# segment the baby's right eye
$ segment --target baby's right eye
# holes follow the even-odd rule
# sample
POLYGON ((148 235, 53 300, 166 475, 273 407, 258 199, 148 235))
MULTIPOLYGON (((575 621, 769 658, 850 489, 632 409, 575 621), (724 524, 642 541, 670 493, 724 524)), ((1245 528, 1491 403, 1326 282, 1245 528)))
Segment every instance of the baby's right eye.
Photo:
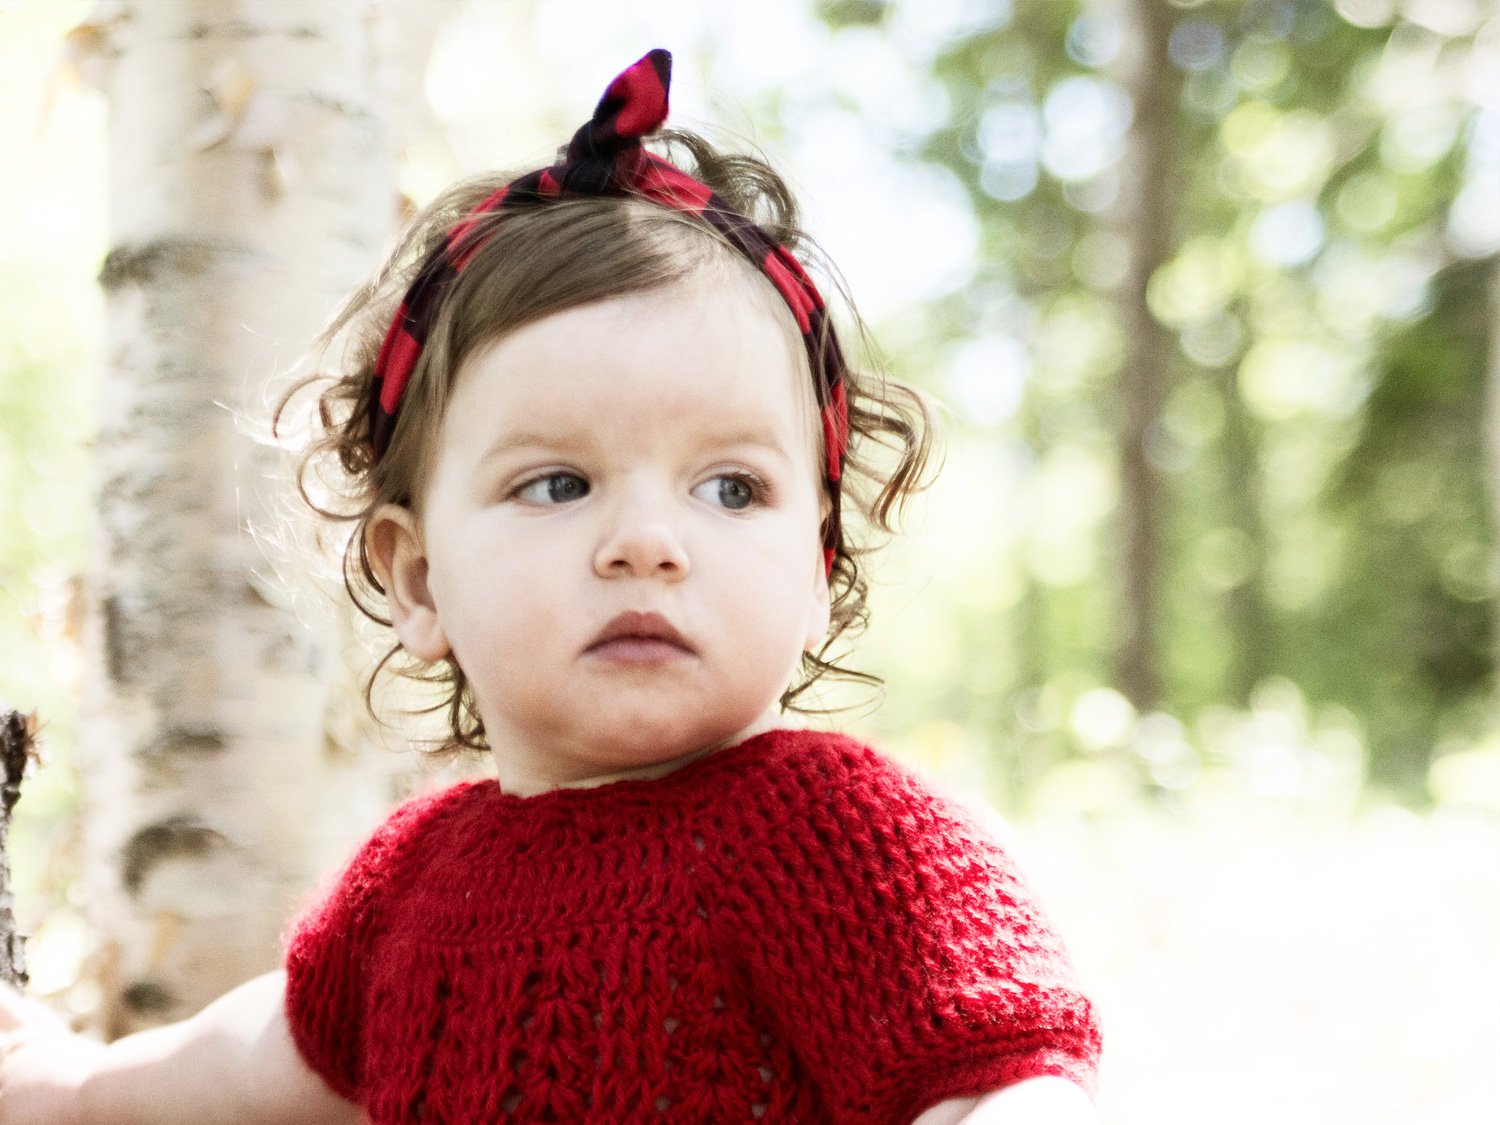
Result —
POLYGON ((589 493, 589 483, 577 474, 565 472, 553 472, 533 479, 520 486, 513 494, 519 499, 529 503, 547 505, 561 504, 582 498, 589 493))

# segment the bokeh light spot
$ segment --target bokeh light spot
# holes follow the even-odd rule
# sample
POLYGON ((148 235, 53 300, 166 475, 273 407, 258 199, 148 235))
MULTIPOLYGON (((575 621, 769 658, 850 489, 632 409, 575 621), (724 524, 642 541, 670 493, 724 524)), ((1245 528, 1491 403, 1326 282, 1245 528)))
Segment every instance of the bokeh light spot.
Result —
POLYGON ((1039 170, 1036 162, 1029 161, 1018 163, 987 163, 981 171, 980 185, 986 195, 1000 202, 1015 202, 1028 196, 1035 188, 1039 180, 1039 170))
POLYGON ((1190 240, 1174 259, 1156 271, 1148 284, 1148 303, 1154 315, 1165 324, 1178 326, 1214 315, 1221 310, 1238 288, 1242 273, 1240 255, 1223 239, 1205 234, 1190 240))
POLYGON ((1008 422, 1019 408, 1031 366, 1030 358, 1024 346, 1014 338, 1002 336, 987 336, 963 342, 953 349, 948 370, 950 387, 965 418, 976 425, 995 426, 1008 422))
POLYGON ((1045 306, 1037 326, 1035 342, 1038 372, 1050 394, 1071 394, 1090 381, 1112 374, 1122 360, 1124 343, 1112 306, 1105 300, 1085 294, 1070 294, 1054 299, 1045 306))
POLYGON ((1335 211, 1341 221, 1353 230, 1363 233, 1376 233, 1390 223, 1396 214, 1397 194, 1391 179, 1380 172, 1363 172, 1351 177, 1338 191, 1335 202, 1335 211))
POLYGON ((1025 102, 1007 101, 988 107, 981 118, 978 133, 980 147, 987 160, 1002 164, 1016 164, 1035 161, 1039 155, 1043 133, 1040 113, 1035 106, 1025 102))
POLYGON ((1111 688, 1099 687, 1083 693, 1075 702, 1071 710, 1069 724, 1075 736, 1084 747, 1095 751, 1124 744, 1129 737, 1136 717, 1135 708, 1123 694, 1111 688))
POLYGON ((1252 223, 1249 240, 1251 252, 1265 264, 1286 268, 1304 264, 1314 257, 1324 244, 1324 225, 1322 217, 1313 201, 1293 200, 1264 209, 1252 223))
POLYGON ((1231 73, 1241 88, 1249 92, 1259 94, 1269 91, 1286 78, 1291 66, 1291 54, 1282 43, 1256 38, 1248 39, 1236 48, 1231 60, 1231 73))
POLYGON ((1297 110, 1283 114, 1262 102, 1251 102, 1236 108, 1225 119, 1222 135, 1225 146, 1239 158, 1241 183, 1254 197, 1269 201, 1317 195, 1331 170, 1336 148, 1332 129, 1326 118, 1306 110, 1297 110))
POLYGON ((1245 330, 1239 318, 1223 311, 1212 316, 1189 323, 1180 332, 1180 342, 1183 352, 1200 366, 1212 368, 1225 366, 1238 356, 1245 340, 1245 330))
POLYGON ((1045 131, 1041 159, 1047 170, 1065 182, 1090 179, 1118 160, 1132 116, 1130 100, 1121 88, 1104 80, 1087 76, 1075 76, 1058 81, 1048 92, 1042 109, 1045 131))
POLYGON ((1395 17, 1395 0, 1335 0, 1335 9, 1340 16, 1353 25, 1365 28, 1372 28, 1384 26, 1390 23, 1395 17))
POLYGON ((1168 47, 1169 55, 1173 63, 1180 68, 1189 71, 1204 71, 1214 66, 1222 59, 1224 48, 1224 34, 1218 23, 1206 19, 1194 18, 1181 21, 1171 32, 1168 47))
POLYGON ((1066 38, 1066 50, 1070 58, 1082 65, 1094 68, 1105 67, 1116 59, 1124 41, 1125 33, 1122 21, 1106 9, 1098 9, 1079 16, 1069 27, 1066 38))
POLYGON ((1379 152, 1383 163, 1392 170, 1407 174, 1414 174, 1426 171, 1449 153, 1458 137, 1461 117, 1459 107, 1440 103, 1416 106, 1398 113, 1382 129, 1379 152))
POLYGON ((1205 379, 1196 379, 1184 383, 1173 390, 1163 408, 1162 423, 1175 440, 1190 447, 1200 448, 1217 439, 1223 429, 1225 417, 1225 407, 1220 393, 1205 379))
POLYGON ((1324 344, 1316 341, 1278 339, 1273 337, 1259 341, 1251 346, 1240 366, 1238 385, 1244 401, 1258 416, 1271 420, 1287 419, 1304 412, 1336 413, 1348 380, 1347 359, 1324 344))
POLYGON ((1223 591, 1240 586, 1251 576, 1254 568, 1254 547, 1248 535, 1240 528, 1220 528, 1206 533, 1199 542, 1195 562, 1197 571, 1210 588, 1223 591))

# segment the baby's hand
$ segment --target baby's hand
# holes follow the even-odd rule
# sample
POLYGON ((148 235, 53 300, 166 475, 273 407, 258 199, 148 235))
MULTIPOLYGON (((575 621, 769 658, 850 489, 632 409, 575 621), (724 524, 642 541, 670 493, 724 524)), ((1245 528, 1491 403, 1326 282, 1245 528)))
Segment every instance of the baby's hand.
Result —
POLYGON ((70 1032, 62 1021, 45 1007, 20 995, 8 986, 0 985, 0 1125, 83 1125, 81 1094, 82 1084, 105 1049, 102 1044, 70 1032))

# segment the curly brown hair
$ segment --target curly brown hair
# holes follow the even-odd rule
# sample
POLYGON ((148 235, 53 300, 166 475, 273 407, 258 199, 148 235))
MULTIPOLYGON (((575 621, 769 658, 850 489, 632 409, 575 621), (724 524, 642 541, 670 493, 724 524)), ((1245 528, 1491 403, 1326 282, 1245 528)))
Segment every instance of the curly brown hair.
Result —
MULTIPOLYGON (((487 344, 530 323, 577 306, 670 285, 719 256, 740 253, 704 222, 666 207, 629 197, 569 198, 487 217, 478 247, 448 292, 405 391, 400 415, 384 455, 373 457, 369 422, 375 365, 386 330, 415 272, 477 204, 516 175, 492 174, 457 183, 415 217, 384 264, 349 300, 314 344, 319 355, 342 343, 342 374, 314 374, 294 383, 277 404, 273 430, 284 441, 289 407, 306 392, 316 389, 314 426, 299 453, 296 484, 311 510, 348 531, 342 545, 342 576, 348 594, 363 615, 386 628, 385 594, 368 556, 365 531, 374 512, 388 502, 419 512, 443 417, 457 377, 467 360, 487 344)), ((797 680, 781 695, 782 708, 807 713, 820 710, 798 700, 825 675, 878 687, 879 677, 839 664, 843 648, 866 624, 868 581, 860 562, 893 530, 907 499, 927 485, 933 449, 933 414, 919 392, 885 375, 852 367, 845 373, 850 439, 841 487, 842 518, 829 578, 832 622, 823 646, 805 655, 797 680)), ((659 135, 666 156, 763 228, 842 298, 842 312, 869 354, 869 340, 838 276, 800 226, 797 206, 784 180, 761 158, 720 152, 697 134, 673 130, 659 135)), ((483 725, 465 674, 451 656, 432 666, 407 656, 398 641, 378 661, 365 681, 365 703, 374 716, 374 687, 383 671, 439 687, 445 699, 417 713, 447 710, 449 733, 437 754, 487 749, 483 725)))

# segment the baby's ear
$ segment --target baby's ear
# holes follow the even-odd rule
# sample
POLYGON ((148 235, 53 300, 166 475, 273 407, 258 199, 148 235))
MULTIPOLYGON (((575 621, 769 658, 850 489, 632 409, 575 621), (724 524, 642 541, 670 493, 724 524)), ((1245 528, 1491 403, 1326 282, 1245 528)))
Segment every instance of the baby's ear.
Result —
POLYGON ((413 656, 429 663, 442 659, 451 651, 428 582, 428 564, 418 521, 410 510, 399 505, 384 504, 372 514, 365 528, 365 548, 371 567, 384 590, 393 627, 403 648, 413 656))
POLYGON ((807 632, 804 641, 804 652, 817 652, 822 646, 827 637, 831 622, 831 598, 827 570, 821 550, 817 559, 817 570, 808 609, 807 632))

